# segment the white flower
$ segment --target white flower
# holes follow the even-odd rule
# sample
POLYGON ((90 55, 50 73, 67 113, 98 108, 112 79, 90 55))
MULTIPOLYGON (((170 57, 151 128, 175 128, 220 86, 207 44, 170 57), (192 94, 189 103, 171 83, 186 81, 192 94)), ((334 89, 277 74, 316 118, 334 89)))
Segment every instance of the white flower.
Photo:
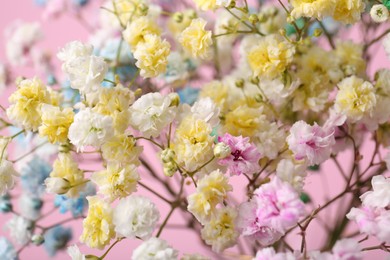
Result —
POLYGON ((138 247, 134 250, 132 256, 131 260, 174 260, 178 259, 178 251, 169 246, 167 242, 161 239, 154 237, 153 237, 148 240, 144 242, 138 247))
POLYGON ((373 5, 370 11, 371 18, 372 18, 374 22, 378 23, 382 23, 389 19, 389 12, 387 8, 387 7, 382 4, 375 4, 377 5, 373 5))
POLYGON ((4 195, 5 194, 14 187, 15 183, 15 181, 14 176, 18 176, 18 173, 14 170, 13 165, 12 163, 4 159, 0 162, 0 195, 4 195))
POLYGON ((72 60, 68 64, 68 66, 64 72, 68 75, 70 82, 72 88, 77 89, 83 93, 88 93, 96 91, 100 88, 100 84, 103 80, 108 69, 103 57, 91 56, 83 56, 72 60))
POLYGON ((359 244, 356 240, 352 239, 342 239, 337 242, 332 249, 334 259, 337 260, 348 260, 352 259, 357 260, 363 259, 363 254, 362 256, 361 248, 359 244))
POLYGON ((7 28, 6 33, 7 42, 6 49, 6 54, 9 61, 12 65, 24 65, 27 61, 27 55, 34 46, 43 36, 40 24, 38 23, 24 23, 19 21, 7 28))
POLYGON ((143 133, 147 137, 155 137, 159 136, 163 128, 173 121, 175 114, 176 108, 171 106, 171 100, 169 96, 164 96, 157 92, 153 93, 149 93, 139 98, 130 108, 130 124, 136 129, 143 133))
POLYGON ((90 145, 96 147, 98 147, 111 137, 112 137, 114 132, 113 125, 113 119, 109 116, 104 116, 98 113, 93 112, 90 108, 86 108, 75 115, 74 120, 69 129, 68 137, 71 143, 77 147, 77 149, 83 151, 84 147, 90 145))
POLYGON ((30 195, 32 194, 23 193, 19 198, 19 209, 21 216, 22 216, 30 220, 37 220, 41 215, 42 200, 40 198, 33 196, 30 195))
POLYGON ((167 70, 163 77, 166 82, 174 85, 178 84, 178 85, 183 82, 187 79, 189 75, 188 70, 188 66, 187 64, 181 55, 177 52, 171 52, 167 58, 168 61, 167 70))
POLYGON ((233 0, 216 0, 216 5, 218 6, 225 7, 229 7, 232 1, 233 0))
POLYGON ((371 181, 373 189, 373 191, 369 191, 360 196, 360 198, 365 206, 377 207, 384 208, 390 205, 390 179, 385 177, 381 175, 378 175, 373 177, 371 181))
POLYGON ((72 245, 67 248, 67 252, 69 256, 70 256, 72 260, 85 260, 86 258, 80 251, 80 250, 77 245, 72 245))
POLYGON ((68 192, 71 187, 70 182, 64 178, 56 177, 50 177, 46 179, 45 180, 46 192, 50 193, 59 194, 64 194, 68 192))
POLYGON ((60 50, 57 54, 57 56, 63 63, 62 68, 63 66, 63 70, 67 70, 68 63, 77 58, 86 56, 87 57, 92 55, 93 50, 93 46, 89 44, 84 44, 81 42, 77 41, 74 41, 67 43, 64 48, 60 50))
POLYGON ((232 151, 231 150, 230 146, 222 142, 218 142, 214 147, 214 151, 213 149, 214 155, 215 157, 219 159, 223 159, 230 155, 232 151))
POLYGON ((290 183, 296 190, 302 190, 307 173, 306 171, 307 167, 307 163, 295 162, 291 159, 283 159, 277 164, 276 174, 279 178, 286 182, 290 183))
POLYGON ((147 198, 139 196, 129 196, 125 198, 120 200, 118 204, 114 210, 113 221, 115 226, 115 230, 118 236, 123 236, 129 238, 133 238, 138 237, 142 239, 148 239, 151 235, 155 227, 160 216, 159 212, 154 203, 153 203, 147 198))
POLYGON ((9 220, 6 224, 6 228, 10 233, 10 237, 17 243, 22 245, 23 244, 27 243, 30 239, 32 234, 31 235, 32 222, 20 216, 15 216, 9 220))
POLYGON ((284 130, 279 128, 275 122, 271 123, 265 120, 262 120, 264 122, 260 123, 261 129, 257 132, 254 138, 254 142, 257 147, 259 152, 264 156, 270 159, 275 159, 278 155, 279 151, 284 148, 286 134, 284 130))
POLYGON ((192 112, 195 119, 200 119, 208 123, 213 127, 219 124, 219 116, 220 110, 212 100, 211 98, 207 97, 206 98, 202 98, 196 102, 195 102, 191 108, 191 112, 192 112))

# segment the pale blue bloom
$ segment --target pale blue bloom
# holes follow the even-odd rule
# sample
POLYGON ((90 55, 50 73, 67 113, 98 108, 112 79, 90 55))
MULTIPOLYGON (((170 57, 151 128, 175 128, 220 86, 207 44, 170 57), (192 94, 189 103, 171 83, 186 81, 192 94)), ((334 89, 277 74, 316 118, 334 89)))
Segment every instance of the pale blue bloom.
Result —
POLYGON ((13 244, 6 238, 4 237, 0 237, 0 259, 3 260, 17 260, 18 258, 16 251, 13 244))
POLYGON ((61 85, 61 92, 63 96, 65 104, 66 103, 68 103, 68 105, 73 105, 79 102, 80 100, 80 94, 78 90, 76 89, 71 88, 70 82, 71 81, 67 80, 61 85))
POLYGON ((73 4, 77 6, 82 7, 88 4, 89 2, 89 0, 72 0, 73 4))
POLYGON ((177 92, 180 98, 180 102, 183 103, 189 104, 190 105, 194 104, 198 97, 199 93, 200 90, 195 88, 190 87, 186 87, 178 91, 177 92))
POLYGON ((57 226, 55 227, 50 229, 45 233, 44 238, 44 247, 50 256, 54 256, 57 252, 59 250, 66 248, 67 243, 72 239, 72 232, 71 228, 64 228, 61 226, 57 226))
POLYGON ((74 217, 81 216, 86 208, 87 208, 88 202, 86 199, 87 196, 90 196, 95 195, 96 191, 94 185, 91 183, 87 183, 85 189, 80 194, 79 198, 69 198, 64 195, 57 195, 54 202, 55 206, 60 208, 59 209, 60 213, 64 214, 65 213, 69 211, 71 212, 74 217))
POLYGON ((4 194, 6 195, 0 196, 0 212, 4 213, 8 213, 9 212, 12 210, 12 205, 11 198, 9 194, 4 194))
POLYGON ((23 189, 30 193, 38 196, 44 193, 45 189, 44 185, 44 181, 49 175, 52 170, 52 166, 42 159, 36 156, 34 156, 32 160, 27 163, 21 171, 21 182, 23 189))

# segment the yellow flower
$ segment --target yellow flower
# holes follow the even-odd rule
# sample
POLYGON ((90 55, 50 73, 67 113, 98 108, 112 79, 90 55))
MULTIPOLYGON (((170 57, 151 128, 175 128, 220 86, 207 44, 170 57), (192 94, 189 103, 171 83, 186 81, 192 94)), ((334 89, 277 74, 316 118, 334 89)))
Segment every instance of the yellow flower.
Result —
POLYGON ((234 105, 232 110, 226 113, 224 123, 224 131, 229 133, 235 136, 239 136, 241 135, 247 137, 251 137, 255 135, 259 129, 266 116, 263 113, 263 109, 260 107, 256 107, 249 104, 242 104, 239 102, 238 104, 234 105))
POLYGON ((376 98, 374 88, 372 84, 362 79, 355 76, 350 77, 346 78, 338 84, 339 90, 336 97, 335 105, 338 112, 345 113, 349 119, 355 122, 361 119, 366 115, 369 115, 372 111, 376 104, 376 98))
POLYGON ((49 87, 47 89, 49 93, 50 97, 50 104, 54 106, 60 106, 62 99, 62 95, 57 91, 49 87))
POLYGON ((211 31, 205 30, 206 22, 203 18, 198 18, 193 20, 192 20, 191 24, 181 33, 179 37, 179 41, 183 47, 188 53, 192 54, 192 56, 197 58, 206 59, 210 58, 211 52, 210 48, 213 42, 212 39, 212 35, 211 31))
POLYGON ((195 3, 199 9, 204 11, 213 10, 217 7, 216 0, 194 0, 195 3))
POLYGON ((113 222, 112 219, 112 210, 109 204, 103 201, 96 196, 91 197, 87 197, 89 208, 87 217, 83 221, 83 231, 81 236, 80 241, 86 244, 88 247, 102 249, 111 242, 110 241, 115 235, 113 222))
POLYGON ((357 44, 351 41, 341 41, 337 43, 335 52, 340 63, 340 65, 346 76, 356 75, 363 77, 365 76, 366 67, 366 63, 363 57, 363 44, 357 44))
POLYGON ((145 35, 153 34, 158 35, 160 35, 160 30, 156 23, 151 18, 144 16, 142 16, 128 24, 126 28, 123 32, 123 37, 128 44, 129 44, 132 49, 135 49, 138 44, 144 42, 145 40, 145 35))
POLYGON ((166 40, 162 40, 160 36, 150 34, 144 36, 144 42, 137 45, 133 54, 135 59, 137 60, 136 65, 140 70, 140 75, 145 78, 155 77, 165 72, 168 62, 167 58, 170 52, 170 44, 166 40))
POLYGON ((121 135, 116 135, 110 139, 101 146, 102 153, 102 157, 107 161, 111 161, 120 163, 125 164, 132 164, 139 165, 139 156, 143 149, 142 147, 137 147, 136 142, 134 138, 126 135, 125 133, 121 135))
POLYGON ((333 16, 334 19, 343 23, 348 24, 353 24, 361 20, 361 14, 364 12, 365 8, 365 4, 363 0, 337 0, 336 3, 336 7, 333 16))
POLYGON ((80 192, 84 186, 85 181, 84 176, 84 172, 79 169, 77 164, 72 157, 71 153, 59 153, 58 158, 54 161, 53 165, 53 169, 51 173, 50 172, 50 177, 54 178, 55 177, 59 178, 63 178, 67 180, 72 188, 71 187, 67 193, 66 192, 66 196, 73 198, 78 197, 80 192))
POLYGON ((211 126, 202 120, 193 118, 192 116, 187 116, 189 117, 184 118, 178 127, 175 134, 175 139, 173 145, 173 149, 177 155, 177 159, 179 164, 184 164, 187 170, 192 171, 206 162, 213 154, 212 143, 213 145, 213 139, 210 135, 212 131, 211 126))
POLYGON ((210 97, 219 108, 223 111, 227 108, 228 91, 228 87, 221 82, 222 81, 217 81, 215 80, 204 85, 202 88, 200 93, 200 97, 210 97))
POLYGON ((114 122, 114 127, 115 131, 119 133, 123 133, 127 129, 129 125, 129 106, 134 102, 135 98, 134 93, 127 88, 125 88, 121 85, 117 85, 116 87, 112 88, 101 88, 97 97, 90 104, 94 111, 99 113, 103 115, 107 115, 112 117, 114 122))
POLYGON ((19 82, 17 91, 10 96, 9 101, 12 105, 7 109, 7 115, 16 125, 28 130, 36 131, 41 123, 41 115, 40 106, 43 104, 51 104, 50 95, 46 87, 39 78, 34 78, 32 79, 26 79, 19 82))
POLYGON ((293 18, 306 17, 312 17, 320 20, 327 16, 331 16, 333 13, 335 6, 336 2, 340 1, 338 0, 292 0, 291 3, 293 7, 291 14, 293 18))
POLYGON ((55 106, 44 104, 41 108, 41 114, 42 124, 39 128, 39 134, 44 137, 46 136, 51 143, 63 143, 67 142, 68 138, 68 132, 69 128, 73 121, 74 117, 74 113, 72 108, 61 109, 55 106))
POLYGON ((247 55, 247 59, 250 66, 253 72, 254 76, 263 76, 269 78, 274 78, 278 76, 285 71, 287 66, 292 62, 295 51, 295 47, 280 36, 276 35, 269 35, 258 40, 257 44, 250 49, 247 55))
POLYGON ((168 25, 167 23, 168 28, 172 33, 175 37, 177 37, 191 24, 192 20, 192 19, 196 18, 196 14, 194 10, 192 9, 187 9, 176 15, 171 15, 168 19, 168 25), (179 16, 180 18, 177 17, 179 16))
POLYGON ((107 167, 104 171, 97 172, 92 175, 91 180, 96 183, 99 188, 99 192, 107 197, 110 202, 111 202, 118 198, 123 198, 129 195, 135 191, 137 186, 137 182, 140 178, 136 166, 131 164, 123 165, 116 163, 108 163, 107 167))
POLYGON ((121 24, 126 24, 132 18, 137 18, 141 16, 142 14, 140 11, 141 4, 146 4, 144 0, 114 0, 113 2, 112 0, 113 7, 113 11, 117 13, 117 15, 116 19, 119 19, 121 22, 121 24))

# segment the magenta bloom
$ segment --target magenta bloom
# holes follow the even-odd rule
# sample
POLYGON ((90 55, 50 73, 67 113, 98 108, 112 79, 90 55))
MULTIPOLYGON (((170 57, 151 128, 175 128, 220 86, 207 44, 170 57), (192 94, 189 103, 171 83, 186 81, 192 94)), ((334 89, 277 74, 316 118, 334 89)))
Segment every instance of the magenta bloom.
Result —
POLYGON ((259 187, 254 193, 254 195, 250 201, 241 204, 239 208, 238 227, 241 231, 242 235, 246 236, 250 236, 259 241, 262 245, 266 246, 271 244, 280 239, 288 229, 294 226, 298 221, 300 217, 304 215, 304 205, 297 192, 289 183, 281 181, 277 176, 272 181, 259 187))
POLYGON ((299 121, 294 124, 290 130, 290 135, 286 138, 290 149, 294 153, 296 160, 307 159, 311 165, 319 164, 325 161, 330 157, 332 146, 335 144, 334 131, 333 129, 326 129, 321 127, 316 124, 312 126, 303 121, 299 121))
POLYGON ((223 137, 218 137, 218 141, 224 143, 230 147, 231 151, 230 155, 218 161, 219 165, 228 166, 227 173, 233 175, 239 175, 243 173, 253 173, 259 171, 260 169, 258 162, 261 157, 261 155, 255 146, 249 142, 249 138, 247 137, 245 138, 241 136, 236 137, 226 133, 223 137))

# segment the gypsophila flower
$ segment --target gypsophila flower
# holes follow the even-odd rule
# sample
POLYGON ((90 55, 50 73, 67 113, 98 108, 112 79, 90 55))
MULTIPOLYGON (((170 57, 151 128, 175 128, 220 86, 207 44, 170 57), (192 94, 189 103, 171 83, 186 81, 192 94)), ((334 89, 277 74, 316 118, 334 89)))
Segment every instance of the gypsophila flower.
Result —
POLYGON ((44 238, 44 244, 43 244, 48 254, 52 257, 56 255, 57 251, 66 248, 67 243, 72 239, 72 230, 69 228, 64 228, 61 226, 57 226, 51 229, 50 229, 45 233, 44 238))
POLYGON ((169 246, 167 242, 164 240, 154 237, 153 237, 144 242, 133 251, 131 260, 177 260, 178 258, 178 251, 169 246))
POLYGON ((0 195, 4 195, 5 194, 14 187, 15 183, 15 177, 20 175, 15 171, 15 170, 12 163, 11 162, 4 159, 3 158, 0 162, 0 195))
POLYGON ((371 7, 370 14, 374 22, 378 23, 382 23, 389 19, 389 12, 387 8, 387 7, 382 4, 376 4, 371 7))
POLYGON ((179 37, 179 41, 185 50, 189 53, 195 58, 208 59, 211 57, 211 50, 212 40, 211 35, 212 35, 211 31, 207 31, 205 28, 207 22, 203 18, 198 18, 192 20, 190 25, 181 33, 179 37))
POLYGON ((290 134, 287 138, 287 142, 291 151, 293 151, 296 160, 308 159, 310 165, 319 164, 325 161, 330 157, 332 145, 335 143, 334 135, 334 131, 329 131, 315 124, 312 127, 303 121, 299 121, 294 124, 290 130, 290 134))
POLYGON ((10 237, 14 240, 17 244, 22 245, 26 243, 30 240, 31 236, 32 222, 29 220, 20 216, 19 216, 14 215, 5 225, 5 227, 9 232, 10 237))
POLYGON ((72 245, 67 248, 67 252, 69 256, 70 256, 72 260, 86 260, 85 254, 84 256, 80 251, 80 250, 77 245, 72 245))
POLYGON ((229 146, 231 151, 230 155, 218 161, 219 164, 228 167, 227 174, 235 175, 246 174, 251 174, 256 172, 260 169, 259 162, 261 155, 253 144, 251 144, 248 137, 245 138, 241 136, 236 137, 227 133, 223 136, 218 137, 218 141, 223 143, 229 146))
POLYGON ((87 108, 82 110, 75 115, 74 120, 69 129, 68 137, 71 143, 76 146, 79 151, 83 151, 86 146, 90 146, 99 147, 113 135, 113 122, 112 118, 108 116, 104 116, 98 113, 93 112, 90 108, 87 108))
POLYGON ((4 237, 0 237, 0 258, 4 260, 17 260, 19 259, 15 248, 13 244, 6 238, 4 237))
POLYGON ((139 196, 133 195, 120 200, 117 206, 115 207, 113 217, 113 221, 117 235, 129 238, 140 238, 144 240, 150 237, 159 219, 160 215, 158 210, 154 203, 147 198, 139 196))
POLYGON ((31 220, 37 220, 41 215, 41 211, 43 204, 43 200, 35 195, 34 193, 34 195, 23 193, 19 198, 19 205, 20 215, 25 218, 31 220))
POLYGON ((170 123, 171 123, 175 116, 176 112, 176 108, 171 106, 171 100, 169 96, 164 96, 157 92, 155 93, 149 93, 143 96, 133 103, 130 109, 131 114, 130 117, 130 123, 133 127, 141 132, 148 137, 156 137, 160 134, 162 129, 170 123))
POLYGON ((368 191, 362 195, 361 194, 360 198, 365 206, 377 207, 384 208, 390 205, 390 179, 385 177, 381 175, 378 175, 373 177, 371 181, 373 191, 368 191))
POLYGON ((32 194, 41 195, 44 191, 44 180, 49 176, 52 169, 51 165, 47 162, 39 157, 35 156, 26 164, 25 164, 21 171, 21 179, 20 177, 22 187, 27 191, 32 194))
POLYGON ((294 254, 290 252, 284 253, 276 253, 274 248, 270 247, 269 247, 261 249, 257 252, 255 258, 252 259, 255 260, 297 260, 297 258, 294 254))

